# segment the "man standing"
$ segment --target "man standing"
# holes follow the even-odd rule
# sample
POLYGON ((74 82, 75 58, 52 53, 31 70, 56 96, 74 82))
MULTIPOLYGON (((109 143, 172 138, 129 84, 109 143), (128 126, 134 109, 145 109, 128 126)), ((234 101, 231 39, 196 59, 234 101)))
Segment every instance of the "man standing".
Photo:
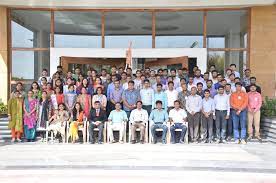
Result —
POLYGON ((230 68, 235 75, 235 77, 239 77, 240 79, 240 73, 236 71, 236 64, 230 64, 230 68))
POLYGON ((148 79, 145 79, 144 82, 144 88, 140 90, 140 93, 141 99, 143 102, 143 109, 145 109, 148 113, 148 115, 150 115, 153 104, 154 106, 153 100, 154 94, 154 90, 150 87, 150 83, 148 79))
POLYGON ((108 130, 108 137, 111 143, 113 143, 115 142, 113 134, 113 130, 119 130, 119 142, 122 143, 123 143, 123 141, 125 130, 125 124, 127 121, 128 120, 127 115, 125 111, 121 110, 121 103, 119 102, 118 101, 115 105, 115 110, 111 111, 111 112, 108 118, 108 123, 109 121, 107 132, 108 130))
POLYGON ((214 97, 215 109, 215 115, 216 133, 216 138, 217 138, 216 142, 218 143, 222 142, 224 143, 226 142, 225 137, 226 139, 226 130, 227 120, 229 119, 230 111, 229 96, 224 93, 224 87, 222 86, 221 85, 218 89, 218 94, 214 97))
POLYGON ((250 69, 246 69, 244 70, 244 74, 245 76, 243 78, 243 86, 247 87, 248 86, 250 85, 250 77, 251 73, 250 69))
POLYGON ((181 90, 178 94, 178 99, 180 102, 180 106, 181 108, 186 110, 186 101, 188 97, 190 94, 191 93, 187 90, 187 86, 184 82, 181 86, 182 88, 182 92, 181 90))
POLYGON ((250 84, 249 86, 248 86, 245 88, 247 93, 248 92, 250 91, 250 86, 251 85, 255 85, 256 87, 256 91, 261 94, 261 87, 256 84, 256 77, 250 77, 250 84))
POLYGON ((12 141, 11 139, 12 144, 16 140, 19 142, 21 142, 21 135, 23 132, 23 99, 24 98, 20 97, 20 91, 16 90, 13 97, 9 99, 8 104, 8 109, 9 124, 8 126, 10 130, 11 128, 12 141))
POLYGON ((188 96, 186 103, 186 109, 188 112, 188 117, 189 133, 191 141, 192 142, 197 142, 199 133, 199 126, 200 118, 201 114, 200 113, 202 106, 202 98, 198 95, 196 94, 197 90, 196 87, 192 87, 190 96, 188 96))
POLYGON ((175 131, 176 129, 180 129, 182 130, 181 132, 180 139, 179 143, 183 144, 184 143, 184 139, 187 129, 187 128, 184 124, 185 121, 186 123, 187 114, 185 110, 180 108, 180 103, 177 99, 175 102, 174 100, 174 109, 170 110, 169 115, 169 119, 171 123, 170 129, 171 137, 171 143, 174 144, 176 143, 175 131))
POLYGON ((163 105, 162 105, 165 111, 166 110, 167 112, 167 96, 165 92, 163 92, 163 91, 162 87, 163 88, 162 84, 157 84, 157 90, 154 94, 153 101, 154 106, 153 104, 152 109, 157 108, 156 103, 158 100, 162 102, 163 105))
POLYGON ((201 126, 202 142, 206 143, 207 142, 212 143, 213 135, 213 120, 214 116, 213 115, 215 112, 215 107, 214 98, 213 100, 210 96, 210 91, 206 89, 204 92, 204 97, 202 103, 202 122, 201 126), (207 133, 208 135, 208 142, 207 139, 207 133))
POLYGON ((145 133, 146 123, 148 123, 148 114, 146 110, 142 109, 142 101, 136 101, 137 109, 135 109, 131 112, 129 120, 131 127, 131 143, 134 144, 136 143, 136 129, 139 128, 140 130, 140 143, 143 144, 145 139, 145 133))
POLYGON ((208 80, 206 83, 207 88, 210 92, 211 97, 214 98, 214 97, 217 93, 217 90, 214 88, 212 80, 208 80))
POLYGON ((250 91, 248 94, 248 134, 249 136, 247 140, 249 141, 252 139, 253 135, 253 129, 252 125, 254 124, 255 130, 255 136, 261 143, 260 131, 259 133, 260 125, 260 110, 262 103, 262 99, 261 94, 256 91, 257 87, 254 84, 250 86, 250 91))
POLYGON ((197 85, 200 81, 203 85, 204 81, 204 80, 201 76, 201 70, 199 69, 198 68, 195 72, 195 76, 193 82, 194 85, 197 85))
POLYGON ((141 78, 142 74, 140 70, 137 70, 136 73, 136 78, 132 81, 134 81, 134 88, 138 90, 142 89, 143 85, 142 87, 142 79, 141 78))
POLYGON ((168 81, 168 90, 165 91, 166 95, 167 95, 168 103, 168 113, 174 106, 174 101, 177 100, 178 96, 178 92, 174 89, 174 84, 171 80, 169 83, 168 81))
POLYGON ((115 87, 112 93, 110 93, 110 100, 109 107, 110 107, 109 111, 111 111, 115 109, 115 104, 118 103, 122 104, 122 96, 123 90, 120 84, 120 81, 116 80, 114 83, 114 87, 115 87))
POLYGON ((104 124, 107 120, 106 112, 105 111, 101 109, 100 102, 98 101, 97 100, 94 104, 95 108, 91 110, 90 115, 89 135, 90 139, 90 143, 93 144, 94 142, 93 136, 94 130, 94 128, 98 128, 99 129, 98 136, 98 144, 102 144, 103 142, 103 132, 104 124))
POLYGON ((161 129, 163 130, 162 135, 162 144, 166 144, 166 137, 168 128, 167 126, 168 118, 168 114, 166 110, 162 109, 162 101, 158 101, 160 100, 156 101, 156 105, 157 109, 154 109, 151 113, 149 119, 151 126, 151 133, 153 137, 153 141, 155 145, 157 142, 156 129, 162 128, 161 129))
POLYGON ((131 111, 136 108, 136 102, 140 100, 140 94, 138 90, 134 89, 134 81, 129 81, 128 84, 128 89, 123 91, 122 97, 123 103, 123 107, 124 111, 126 111, 128 118, 129 118, 131 111))
POLYGON ((243 92, 242 89, 242 85, 239 81, 235 84, 236 88, 236 92, 232 93, 230 99, 230 103, 233 110, 232 111, 233 122, 234 134, 235 142, 238 143, 246 144, 245 137, 246 139, 246 110, 248 103, 248 97, 247 93, 243 92), (241 133, 240 135, 239 129, 239 125, 241 129, 241 133))

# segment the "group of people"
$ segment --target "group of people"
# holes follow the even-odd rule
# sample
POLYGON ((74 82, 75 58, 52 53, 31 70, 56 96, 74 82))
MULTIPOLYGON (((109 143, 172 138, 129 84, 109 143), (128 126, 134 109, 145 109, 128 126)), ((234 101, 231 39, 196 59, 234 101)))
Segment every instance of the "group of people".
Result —
POLYGON ((245 70, 242 79, 234 64, 230 64, 224 75, 216 70, 215 65, 211 65, 208 71, 204 73, 197 67, 193 67, 193 72, 189 73, 187 68, 173 69, 160 69, 156 71, 149 68, 137 70, 134 75, 131 68, 118 68, 112 66, 109 73, 106 69, 102 69, 99 73, 95 70, 91 69, 84 73, 77 67, 72 71, 64 72, 62 67, 58 66, 54 75, 50 77, 47 70, 43 70, 40 78, 31 84, 30 88, 26 93, 22 83, 17 83, 16 88, 12 93, 8 105, 9 125, 12 135, 12 142, 21 142, 22 134, 27 141, 35 141, 37 135, 41 135, 42 139, 46 139, 41 131, 53 131, 55 138, 60 137, 63 142, 68 135, 73 143, 79 140, 78 130, 84 127, 84 123, 87 122, 89 137, 89 143, 95 143, 95 127, 98 131, 97 143, 101 144, 104 142, 103 131, 106 129, 110 143, 116 143, 112 130, 119 130, 119 142, 123 143, 126 135, 130 135, 130 143, 143 143, 147 140, 146 133, 147 128, 152 135, 152 142, 157 144, 158 138, 157 129, 162 129, 161 143, 167 144, 167 134, 170 134, 170 143, 184 143, 186 132, 189 137, 189 142, 194 143, 225 143, 233 139, 237 143, 245 144, 255 136, 261 143, 260 130, 260 109, 262 104, 261 89, 256 83, 256 78, 252 76, 249 69, 245 70), (140 129, 140 140, 136 137, 136 129, 140 129), (181 129, 180 135, 176 135, 176 129, 181 129), (67 123, 69 130, 66 134, 67 123), (105 123, 109 123, 105 129, 105 123))

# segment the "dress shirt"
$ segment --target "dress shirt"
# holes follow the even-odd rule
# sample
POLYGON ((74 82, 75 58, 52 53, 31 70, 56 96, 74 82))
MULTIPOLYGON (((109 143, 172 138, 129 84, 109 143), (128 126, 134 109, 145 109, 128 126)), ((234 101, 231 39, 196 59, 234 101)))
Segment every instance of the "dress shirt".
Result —
MULTIPOLYGON (((126 102, 130 105, 132 105, 136 104, 137 101, 140 100, 140 95, 139 91, 135 89, 131 90, 127 89, 128 90, 124 90, 122 95, 122 99, 128 101, 126 102)), ((124 110, 126 111, 130 111, 130 110, 127 106, 123 105, 124 110)))
POLYGON ((166 90, 165 92, 167 96, 168 102, 168 107, 173 107, 174 105, 174 101, 177 100, 178 96, 178 92, 175 90, 170 91, 172 90, 166 90))
POLYGON ((148 121, 148 114, 146 110, 142 109, 138 110, 140 109, 135 109, 131 112, 130 117, 129 119, 130 123, 137 122, 142 122, 147 123, 148 121))
POLYGON ((180 104, 181 108, 186 110, 186 99, 187 101, 189 94, 190 96, 190 92, 188 91, 185 92, 185 93, 182 91, 178 93, 178 99, 180 102, 180 104))
MULTIPOLYGON (((256 86, 256 91, 261 94, 261 87, 257 85, 256 86)), ((246 87, 245 86, 246 92, 250 92, 250 85, 246 87)))
POLYGON ((166 111, 167 109, 167 102, 168 104, 167 95, 165 92, 161 91, 162 92, 155 92, 154 95, 152 105, 152 109, 156 108, 156 103, 155 105, 156 101, 160 100, 161 102, 162 100, 162 106, 166 111))
POLYGON ((248 103, 248 97, 247 93, 242 91, 243 92, 235 92, 231 94, 230 99, 230 103, 232 108, 234 109, 243 110, 247 107, 248 103))
POLYGON ((214 87, 214 84, 211 88, 207 88, 210 92, 211 97, 214 98, 214 97, 217 93, 217 91, 214 87))
POLYGON ((262 103, 262 97, 260 93, 256 92, 249 92, 248 95, 248 110, 251 111, 255 112, 259 110, 260 110, 262 103))
POLYGON ((132 80, 134 81, 134 88, 138 90, 142 89, 143 88, 142 84, 142 80, 140 79, 141 80, 136 79, 132 80))
POLYGON ((187 114, 185 110, 180 108, 177 110, 175 108, 171 110, 170 110, 169 114, 169 118, 171 118, 174 123, 180 123, 184 122, 184 118, 188 117, 187 116, 187 114))
POLYGON ((193 113, 199 112, 200 112, 200 111, 202 107, 202 97, 196 94, 197 95, 192 95, 188 96, 187 100, 186 101, 186 110, 190 113, 195 112, 193 113))
POLYGON ((161 122, 165 123, 168 122, 168 115, 167 111, 163 109, 159 110, 160 109, 154 109, 151 113, 149 119, 150 122, 153 123, 161 122))
POLYGON ((189 84, 188 82, 187 86, 187 90, 190 91, 191 91, 192 86, 193 87, 197 87, 197 86, 193 84, 189 84))
POLYGON ((208 99, 204 98, 203 97, 202 106, 202 110, 203 112, 207 112, 208 113, 212 111, 214 114, 215 110, 215 106, 214 99, 213 100, 210 96, 208 99))
MULTIPOLYGON (((153 90, 156 92, 157 92, 157 83, 153 84, 155 85, 152 85, 153 90)), ((166 84, 163 85, 162 83, 162 87, 163 91, 167 90, 167 88, 168 88, 166 84)))
POLYGON ((151 88, 143 88, 145 89, 141 89, 140 92, 141 100, 143 103, 143 105, 152 105, 154 94, 154 90, 151 88))
POLYGON ((116 110, 112 110, 108 118, 108 120, 111 120, 112 122, 112 124, 117 123, 122 123, 123 121, 127 121, 128 117, 127 119, 127 115, 126 112, 122 110, 118 111, 116 110))
POLYGON ((235 77, 239 77, 240 79, 240 73, 236 71, 234 71, 235 77))
POLYGON ((244 77, 243 80, 243 86, 247 87, 248 86, 250 85, 250 77, 244 77))
POLYGON ((198 77, 194 77, 193 83, 196 87, 197 83, 201 82, 202 84, 205 83, 204 79, 202 77, 196 78, 198 77))
POLYGON ((180 79, 178 77, 174 77, 173 81, 174 83, 174 87, 176 88, 180 87, 180 79))
POLYGON ((99 101, 101 105, 102 106, 106 107, 107 105, 107 100, 106 96, 102 94, 103 95, 94 95, 92 98, 92 104, 93 108, 95 108, 95 104, 93 104, 97 101, 99 101))
POLYGON ((225 94, 217 94, 217 96, 216 94, 214 98, 215 108, 217 110, 225 110, 227 111, 227 115, 231 114, 230 113, 230 107, 229 96, 225 94))
POLYGON ((114 88, 114 90, 111 94, 110 92, 110 100, 114 100, 116 102, 121 102, 122 98, 123 89, 121 88, 117 88, 119 89, 114 88))
POLYGON ((127 90, 128 88, 128 82, 124 83, 122 86, 123 90, 127 90))
POLYGON ((110 100, 110 94, 114 91, 115 87, 114 83, 113 82, 109 84, 108 83, 107 92, 107 100, 110 100))

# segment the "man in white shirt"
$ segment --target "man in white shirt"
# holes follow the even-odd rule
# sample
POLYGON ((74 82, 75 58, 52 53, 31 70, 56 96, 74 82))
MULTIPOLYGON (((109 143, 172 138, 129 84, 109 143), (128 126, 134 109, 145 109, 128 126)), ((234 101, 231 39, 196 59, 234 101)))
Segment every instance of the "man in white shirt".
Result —
POLYGON ((184 124, 185 121, 186 123, 187 114, 185 110, 180 108, 180 101, 176 100, 175 102, 174 100, 174 109, 170 110, 169 115, 169 119, 171 123, 170 129, 171 137, 171 143, 174 144, 176 143, 175 131, 176 129, 180 129, 182 130, 181 133, 179 143, 183 144, 184 143, 184 139, 187 129, 187 128, 184 124))
POLYGON ((140 90, 140 93, 141 101, 143 101, 143 109, 145 109, 148 113, 148 115, 150 115, 152 108, 153 104, 154 106, 153 100, 154 94, 154 90, 150 87, 150 83, 148 79, 145 79, 144 82, 144 88, 140 90))
POLYGON ((189 76, 189 78, 187 86, 188 91, 190 92, 192 87, 196 87, 196 85, 194 83, 194 77, 193 76, 189 76))
POLYGON ((191 95, 189 96, 188 97, 186 101, 186 109, 188 113, 189 134, 190 136, 191 142, 196 142, 198 141, 199 133, 199 124, 201 115, 200 113, 202 106, 202 97, 196 94, 197 90, 197 88, 196 87, 192 87, 191 91, 191 95))
POLYGON ((170 72, 172 78, 174 83, 174 87, 177 88, 180 86, 180 80, 176 75, 176 70, 175 69, 171 69, 170 72))
POLYGON ((142 101, 137 101, 136 104, 137 108, 132 111, 130 115, 129 121, 131 126, 131 143, 134 144, 136 143, 136 129, 139 128, 140 130, 140 143, 142 144, 144 143, 145 135, 145 131, 146 123, 148 123, 148 114, 146 110, 142 109, 142 101))
POLYGON ((134 86, 136 90, 137 88, 138 90, 142 89, 142 79, 141 78, 142 74, 140 70, 137 70, 136 73, 136 78, 133 80, 135 84, 134 86))
POLYGON ((168 108, 168 114, 170 110, 174 108, 174 101, 177 100, 178 96, 178 92, 174 89, 174 84, 171 80, 169 83, 168 81, 168 90, 165 91, 165 92, 167 96, 168 102, 167 100, 168 108))
POLYGON ((204 92, 204 97, 202 103, 202 113, 201 130, 202 142, 206 143, 207 142, 212 143, 213 135, 213 115, 215 111, 214 99, 212 99, 210 95, 210 92, 207 88, 204 92), (207 135, 208 137, 208 142, 207 139, 207 135))
POLYGON ((215 110, 215 115, 216 121, 215 119, 216 127, 216 135, 217 139, 216 142, 219 143, 221 142, 224 143, 226 142, 225 137, 226 139, 226 130, 227 120, 229 119, 230 111, 230 105, 229 96, 224 93, 224 88, 223 86, 219 86, 218 90, 218 94, 214 96, 215 110))

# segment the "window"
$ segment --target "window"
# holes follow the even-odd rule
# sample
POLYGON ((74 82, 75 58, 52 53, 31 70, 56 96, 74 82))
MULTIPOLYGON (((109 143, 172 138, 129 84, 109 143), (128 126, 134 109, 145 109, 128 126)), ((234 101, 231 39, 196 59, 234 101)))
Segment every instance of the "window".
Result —
POLYGON ((51 15, 49 11, 41 11, 19 10, 12 10, 11 15, 12 23, 11 21, 12 39, 12 47, 31 48, 49 48, 50 46, 50 19, 51 15))
POLYGON ((75 12, 59 11, 55 11, 55 26, 54 43, 55 47, 72 48, 101 48, 101 12, 75 12))
POLYGON ((233 11, 208 11, 207 14, 207 35, 208 39, 207 40, 209 48, 242 48, 246 47, 246 45, 247 37, 245 36, 247 33, 247 10, 237 10, 233 11))
POLYGON ((127 48, 132 41, 132 48, 152 48, 152 12, 107 12, 105 15, 105 48, 127 48))
POLYGON ((156 13, 156 48, 203 48, 203 12, 195 12, 189 11, 187 12, 160 12, 156 13))

